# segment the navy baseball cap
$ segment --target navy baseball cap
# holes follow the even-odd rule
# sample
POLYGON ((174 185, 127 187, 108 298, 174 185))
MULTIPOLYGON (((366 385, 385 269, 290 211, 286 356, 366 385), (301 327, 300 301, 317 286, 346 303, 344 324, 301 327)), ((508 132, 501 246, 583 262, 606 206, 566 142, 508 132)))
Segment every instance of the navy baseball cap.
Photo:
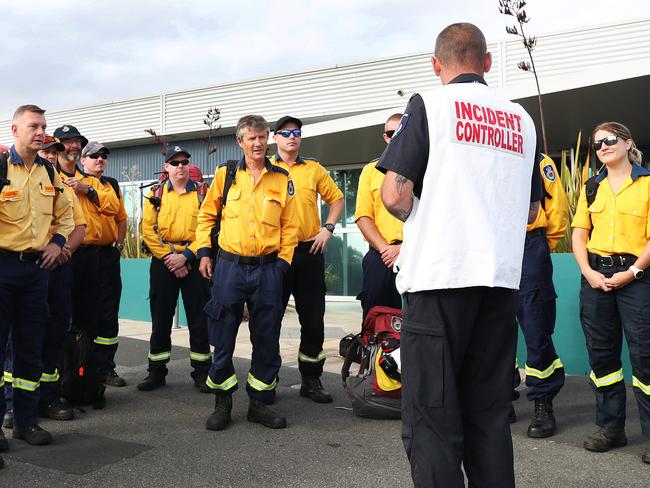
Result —
POLYGON ((58 138, 46 135, 44 138, 42 150, 46 150, 53 147, 57 152, 65 151, 65 147, 58 138))
POLYGON ((281 130, 282 126, 290 122, 295 123, 300 129, 303 125, 303 124, 301 120, 295 117, 289 116, 288 115, 282 117, 277 121, 275 125, 274 134, 277 134, 278 131, 281 130))
POLYGON ((81 135, 77 128, 71 125, 63 125, 55 130, 54 137, 60 140, 72 139, 73 138, 78 137, 81 139, 81 143, 82 149, 88 143, 88 139, 81 135))
POLYGON ((186 158, 191 158, 191 154, 180 146, 176 145, 170 145, 166 151, 165 162, 167 162, 176 155, 179 154, 184 154, 188 157, 186 158))

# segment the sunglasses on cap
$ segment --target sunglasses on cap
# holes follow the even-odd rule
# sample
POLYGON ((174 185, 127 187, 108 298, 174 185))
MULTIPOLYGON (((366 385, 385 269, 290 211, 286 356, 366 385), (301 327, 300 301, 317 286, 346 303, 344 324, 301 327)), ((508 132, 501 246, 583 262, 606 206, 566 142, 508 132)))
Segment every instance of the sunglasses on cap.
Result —
POLYGON ((389 139, 392 138, 395 132, 395 130, 389 130, 384 132, 389 139))
POLYGON ((106 153, 100 152, 101 153, 96 153, 87 157, 91 158, 89 159, 93 159, 95 160, 100 158, 106 160, 108 159, 108 155, 106 153))
POLYGON ((181 160, 171 160, 166 163, 176 167, 179 165, 186 166, 190 163, 190 160, 188 159, 185 159, 181 160))
POLYGON ((60 139, 55 137, 49 136, 45 136, 43 140, 43 144, 57 143, 61 143, 60 139))
POLYGON ((286 130, 281 130, 276 133, 278 134, 285 138, 289 138, 292 134, 296 137, 301 137, 301 133, 302 133, 301 129, 296 129, 292 130, 284 129, 286 130))
POLYGON ((604 143, 607 146, 612 146, 616 144, 619 139, 624 140, 622 137, 614 135, 610 135, 602 139, 593 141, 592 145, 593 145, 594 150, 599 151, 604 143))

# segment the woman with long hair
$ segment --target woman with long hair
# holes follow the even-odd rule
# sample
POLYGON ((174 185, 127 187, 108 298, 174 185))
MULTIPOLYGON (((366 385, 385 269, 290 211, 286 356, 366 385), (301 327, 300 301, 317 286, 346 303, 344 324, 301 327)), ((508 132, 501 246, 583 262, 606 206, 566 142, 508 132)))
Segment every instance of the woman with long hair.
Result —
MULTIPOLYGON (((618 122, 605 122, 596 127, 592 135, 593 147, 604 169, 583 187, 573 223, 572 243, 574 255, 582 273, 580 297, 580 318, 586 340, 591 369, 590 382, 596 397, 596 424, 601 428, 584 440, 584 448, 600 453, 626 444, 625 426, 626 394, 621 358, 623 333, 627 340, 633 372, 632 383, 638 406, 643 435, 650 439, 650 270, 645 271, 650 265, 650 172, 640 166, 641 154, 636 147, 629 129, 618 122)), ((650 464, 650 442, 641 458, 645 462, 650 464)))

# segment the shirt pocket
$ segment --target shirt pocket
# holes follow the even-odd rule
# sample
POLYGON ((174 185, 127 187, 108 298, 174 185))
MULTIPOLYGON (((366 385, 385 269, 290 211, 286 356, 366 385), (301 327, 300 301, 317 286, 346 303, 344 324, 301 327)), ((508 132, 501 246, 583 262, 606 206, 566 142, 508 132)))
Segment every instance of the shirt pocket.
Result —
POLYGON ((225 218, 235 218, 239 217, 240 213, 241 201, 241 189, 239 188, 231 187, 227 195, 226 204, 223 211, 225 218))
POLYGON ((280 227, 280 219, 283 209, 283 204, 278 197, 271 197, 265 196, 262 217, 262 222, 271 226, 276 227, 280 227))
POLYGON ((15 223, 25 218, 28 212, 26 206, 26 201, 24 191, 25 190, 17 188, 5 187, 0 195, 0 220, 10 223, 15 223))
POLYGON ((303 204, 309 206, 315 206, 317 202, 317 193, 316 189, 313 185, 305 184, 301 184, 298 189, 298 196, 303 204))
POLYGON ((647 217, 648 211, 648 202, 643 200, 633 199, 635 200, 623 201, 619 202, 617 208, 619 213, 628 218, 634 219, 635 218, 643 219, 644 222, 647 217))
POLYGON ((54 200, 56 193, 55 187, 48 183, 47 185, 43 184, 39 184, 39 191, 38 196, 35 203, 35 207, 42 213, 52 215, 54 206, 54 200))

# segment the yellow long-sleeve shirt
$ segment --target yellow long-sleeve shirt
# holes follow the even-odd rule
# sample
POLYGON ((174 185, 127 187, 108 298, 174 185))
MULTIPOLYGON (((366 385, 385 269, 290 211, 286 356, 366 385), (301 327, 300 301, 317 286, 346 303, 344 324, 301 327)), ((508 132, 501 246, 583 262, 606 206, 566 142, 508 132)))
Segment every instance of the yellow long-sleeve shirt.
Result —
MULTIPOLYGON (((166 255, 172 253, 184 253, 189 260, 194 259, 198 249, 198 243, 195 236, 197 227, 197 220, 200 208, 195 183, 188 181, 183 193, 176 192, 170 182, 163 184, 160 209, 157 215, 154 205, 147 199, 144 203, 142 227, 143 239, 155 258, 161 259, 166 255), (157 224, 158 232, 154 229, 157 224)), ((154 192, 150 191, 148 197, 152 197, 154 192)))
POLYGON ((42 251, 51 240, 62 247, 74 227, 72 201, 63 190, 63 184, 59 176, 54 171, 54 181, 51 181, 45 166, 50 163, 37 156, 31 171, 27 170, 22 159, 12 145, 8 157, 7 178, 10 183, 4 186, 0 195, 0 249, 19 252, 26 251, 42 251))
MULTIPOLYGON (((242 158, 237 165, 236 176, 230 188, 222 215, 219 239, 219 245, 223 250, 244 256, 258 256, 277 252, 279 258, 291 265, 295 246, 297 242, 298 223, 295 214, 294 184, 286 170, 271 164, 268 158, 256 185, 242 158)), ((210 233, 215 224, 220 204, 226 176, 227 166, 223 165, 217 168, 215 177, 199 213, 196 235, 200 257, 210 255, 210 233)))
POLYGON ((527 225, 527 232, 539 228, 545 228, 545 232, 550 250, 554 250, 559 242, 564 236, 569 223, 568 206, 568 200, 561 181, 560 181, 556 166, 551 158, 545 155, 539 164, 539 170, 541 174, 545 189, 544 206, 539 207, 537 216, 532 223, 527 225))
POLYGON ((118 185, 116 180, 112 179, 113 183, 112 185, 107 178, 103 177, 98 180, 104 186, 108 186, 118 199, 118 211, 116 215, 108 215, 104 213, 100 213, 101 230, 99 239, 96 243, 104 246, 113 244, 117 241, 118 233, 118 228, 117 224, 126 220, 128 216, 125 209, 123 196, 121 190, 118 185), (114 191, 117 187, 117 192, 114 191))

